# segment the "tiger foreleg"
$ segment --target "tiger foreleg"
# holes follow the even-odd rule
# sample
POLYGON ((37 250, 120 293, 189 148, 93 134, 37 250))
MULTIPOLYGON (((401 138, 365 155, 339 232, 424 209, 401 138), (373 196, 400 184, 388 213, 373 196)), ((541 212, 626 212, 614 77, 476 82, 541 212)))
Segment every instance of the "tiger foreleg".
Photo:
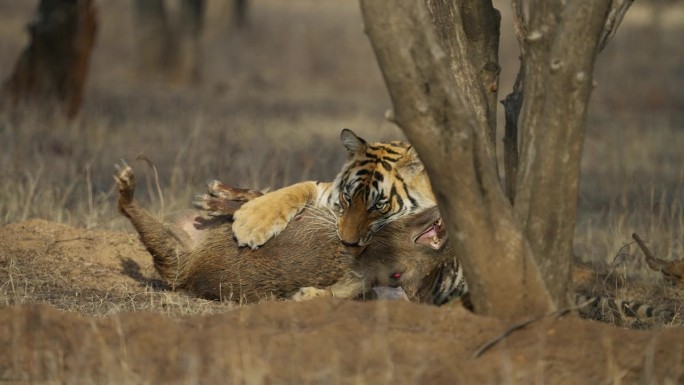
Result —
POLYGON ((296 301, 304 301, 316 298, 330 297, 337 298, 356 298, 362 296, 370 290, 370 287, 366 285, 362 276, 353 271, 349 271, 337 282, 328 288, 322 289, 311 287, 304 287, 299 289, 298 292, 293 295, 292 299, 296 301))
POLYGON ((292 219, 308 205, 317 205, 320 196, 329 183, 318 183, 310 181, 295 184, 263 195, 247 202, 234 213, 233 233, 237 240, 239 246, 248 246, 254 249, 262 245, 282 231, 292 219))
POLYGON ((319 298, 332 297, 332 294, 329 289, 321 289, 313 287, 302 287, 292 296, 292 300, 294 300, 298 302, 307 301, 312 299, 319 298))

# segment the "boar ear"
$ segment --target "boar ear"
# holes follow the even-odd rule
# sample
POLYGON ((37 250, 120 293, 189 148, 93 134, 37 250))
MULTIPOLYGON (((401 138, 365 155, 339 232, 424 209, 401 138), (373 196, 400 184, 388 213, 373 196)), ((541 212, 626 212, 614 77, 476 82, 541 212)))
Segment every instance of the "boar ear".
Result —
POLYGON ((357 136, 354 132, 349 129, 345 128, 341 132, 340 136, 342 143, 348 151, 350 156, 353 156, 357 154, 361 154, 366 152, 367 148, 367 142, 361 138, 357 136))

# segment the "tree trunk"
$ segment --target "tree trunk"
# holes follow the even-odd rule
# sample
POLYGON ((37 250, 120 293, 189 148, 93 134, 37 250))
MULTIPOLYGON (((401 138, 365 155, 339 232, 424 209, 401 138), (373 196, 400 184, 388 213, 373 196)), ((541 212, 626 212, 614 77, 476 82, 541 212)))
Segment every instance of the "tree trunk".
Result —
POLYGON ((173 72, 171 76, 171 80, 176 83, 188 82, 193 83, 200 81, 201 77, 202 57, 202 43, 201 41, 204 24, 204 12, 206 5, 206 0, 181 0, 175 39, 174 64, 173 72))
POLYGON ((138 71, 140 76, 180 84, 193 84, 201 79, 202 57, 202 33, 204 25, 204 13, 206 6, 206 0, 179 0, 178 11, 175 18, 171 18, 162 0, 135 0, 134 5, 135 20, 137 31, 137 41, 138 71))
POLYGON ((579 171, 588 102, 593 85, 592 74, 600 37, 612 0, 576 0, 571 2, 540 0, 531 3, 524 68, 523 101, 520 119, 520 137, 521 149, 514 205, 548 287, 555 298, 568 293, 579 183, 579 171))
POLYGON ((235 27, 240 29, 245 27, 248 21, 247 16, 248 4, 248 0, 233 0, 233 11, 232 22, 235 27))
POLYGON ((40 104, 49 108, 56 106, 60 108, 68 118, 72 118, 77 114, 82 103, 83 94, 92 48, 94 44, 96 32, 96 16, 93 0, 41 0, 28 27, 30 35, 29 44, 19 57, 12 74, 5 83, 3 89, 3 98, 8 100, 13 107, 22 102, 40 104))
MULTIPOLYGON (((468 279, 475 312, 510 319, 518 319, 530 314, 544 313, 558 306, 548 294, 539 271, 536 266, 529 245, 499 184, 495 165, 487 147, 491 142, 481 124, 470 100, 459 86, 467 82, 458 82, 453 73, 453 58, 462 59, 463 55, 449 55, 443 51, 424 4, 410 0, 395 1, 391 3, 362 0, 361 7, 367 32, 384 76, 394 107, 396 121, 419 152, 428 172, 442 213, 468 279)), ((465 40, 456 40, 459 52, 467 52, 465 40)), ((479 76, 472 70, 469 76, 479 76)))
POLYGON ((500 69, 498 62, 498 53, 500 18, 499 12, 493 8, 491 1, 471 0, 446 1, 441 0, 425 0, 431 19, 443 48, 449 56, 450 67, 458 85, 457 89, 472 105, 479 128, 487 142, 486 150, 489 157, 496 165, 496 117, 498 84, 500 69))
POLYGON ((137 68, 139 76, 147 78, 151 77, 164 79, 167 75, 168 67, 172 57, 172 50, 171 46, 172 42, 171 30, 169 25, 166 11, 163 0, 134 0, 133 4, 134 8, 134 19, 136 31, 136 36, 137 50, 136 54, 138 66, 137 68))
POLYGON ((530 24, 525 25, 521 2, 512 0, 516 18, 516 34, 521 44, 521 69, 512 95, 507 98, 507 162, 515 162, 518 167, 508 167, 506 193, 499 182, 495 152, 495 120, 498 67, 496 55, 500 20, 489 0, 426 0, 426 4, 409 0, 386 2, 361 0, 364 22, 393 103, 395 120, 418 151, 426 167, 439 205, 469 283, 476 312, 509 319, 542 313, 569 305, 568 291, 578 189, 579 167, 587 105, 592 85, 591 76, 596 55, 613 34, 631 0, 537 0, 529 2, 530 24), (518 163, 517 144, 519 140, 522 150, 518 163))

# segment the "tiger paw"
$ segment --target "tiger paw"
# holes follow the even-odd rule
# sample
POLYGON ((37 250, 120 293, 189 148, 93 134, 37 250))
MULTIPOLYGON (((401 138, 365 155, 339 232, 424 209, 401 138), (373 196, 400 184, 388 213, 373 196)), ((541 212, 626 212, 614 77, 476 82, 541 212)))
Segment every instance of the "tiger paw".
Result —
POLYGON ((232 229, 239 246, 248 246, 253 249, 255 249, 264 244, 270 239, 276 236, 286 227, 289 222, 300 210, 295 206, 288 205, 287 202, 272 195, 277 192, 273 192, 262 197, 254 199, 244 204, 234 213, 232 229))
POLYGON ((328 290, 320 289, 313 287, 302 287, 293 295, 292 299, 298 302, 306 301, 317 298, 327 297, 331 297, 332 293, 328 290))

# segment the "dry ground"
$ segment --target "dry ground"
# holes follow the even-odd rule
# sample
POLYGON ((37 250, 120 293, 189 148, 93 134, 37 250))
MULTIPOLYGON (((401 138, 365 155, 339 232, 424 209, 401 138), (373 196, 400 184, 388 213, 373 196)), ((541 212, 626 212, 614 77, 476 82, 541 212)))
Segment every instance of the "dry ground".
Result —
POLYGON ((0 309, 0 376, 1 383, 134 384, 181 383, 288 384, 439 384, 527 383, 582 384, 618 383, 673 384, 684 382, 684 329, 666 328, 647 331, 628 330, 569 316, 561 318, 550 317, 517 331, 476 359, 472 355, 484 344, 495 339, 510 326, 502 321, 473 315, 458 305, 439 308, 400 301, 357 302, 340 300, 318 300, 307 303, 271 302, 236 307, 169 292, 155 280, 150 257, 132 234, 78 229, 38 219, 0 227, 0 248, 4 249, 2 265, 7 266, 10 274, 3 290, 16 305, 0 309))
MULTIPOLYGON (((134 34, 128 1, 99 2, 101 26, 81 117, 72 123, 26 111, 17 115, 0 114, 0 286, 0 380, 5 382, 86 383, 369 383, 682 383, 684 331, 666 324, 649 331, 626 330, 575 319, 548 319, 517 332, 477 360, 470 357, 473 351, 508 327, 500 322, 472 315, 459 308, 435 308, 400 302, 360 303, 325 301, 304 304, 272 303, 238 307, 192 298, 168 291, 156 279, 149 258, 126 222, 116 213, 112 164, 144 153, 158 168, 163 200, 155 189, 152 171, 137 190, 144 205, 163 215, 186 208, 205 178, 217 178, 241 187, 276 187, 303 179, 331 179, 344 157, 337 137, 345 126, 372 140, 401 137, 400 131, 381 118, 390 104, 353 1, 255 0, 248 29, 239 32, 228 25, 229 8, 225 2, 212 0, 205 40, 206 59, 203 81, 191 87, 168 86, 135 76, 134 34)), ((631 242, 631 232, 638 232, 662 259, 684 259, 684 56, 680 47, 684 28, 684 7, 676 4, 659 12, 647 2, 637 2, 613 42, 599 59, 585 145, 575 250, 579 260, 612 274, 584 281, 586 290, 681 308, 684 296, 646 268, 640 251, 631 242)), ((24 28, 37 1, 0 0, 0 79, 7 76, 26 40, 24 28)), ((504 25, 502 38, 503 90, 508 90, 516 70, 513 31, 504 25)), ((494 1, 505 13, 508 2, 494 1)))

